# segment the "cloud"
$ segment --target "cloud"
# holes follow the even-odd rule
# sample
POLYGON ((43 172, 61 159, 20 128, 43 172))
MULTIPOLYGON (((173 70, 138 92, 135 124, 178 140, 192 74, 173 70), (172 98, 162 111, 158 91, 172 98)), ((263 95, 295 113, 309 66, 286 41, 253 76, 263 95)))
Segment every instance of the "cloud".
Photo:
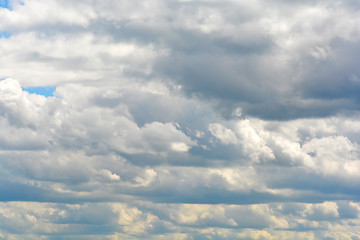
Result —
POLYGON ((224 239, 359 239, 359 196, 360 146, 358 45, 359 41, 359 4, 355 1, 252 1, 126 1, 28 1, 9 1, 9 8, 0 8, 0 32, 7 33, 0 40, 0 178, 0 239, 224 239), (53 85, 53 97, 25 90, 42 88, 53 85))
MULTIPOLYGON (((210 119, 197 118, 201 122, 190 125, 193 116, 183 116, 180 123, 154 121, 138 125, 131 113, 137 106, 131 103, 139 101, 134 96, 144 93, 148 99, 159 96, 163 99, 169 99, 168 105, 178 101, 183 108, 195 109, 204 105, 168 91, 153 92, 151 86, 140 89, 124 87, 113 90, 72 84, 60 86, 56 89, 55 97, 47 97, 23 91, 17 80, 7 79, 0 82, 3 131, 8 133, 2 137, 1 165, 3 201, 15 201, 52 202, 56 204, 78 204, 83 208, 87 202, 120 202, 130 204, 129 198, 136 201, 129 213, 111 210, 105 211, 103 218, 106 224, 100 223, 100 216, 93 220, 85 213, 82 227, 76 231, 73 227, 75 216, 70 215, 62 220, 70 224, 68 228, 57 228, 44 233, 31 224, 38 218, 43 220, 43 216, 26 215, 22 209, 20 215, 28 225, 29 233, 50 235, 61 233, 64 237, 87 231, 93 234, 116 232, 139 235, 166 234, 179 231, 187 236, 202 236, 203 232, 195 231, 185 231, 183 227, 224 229, 241 228, 251 228, 327 229, 323 223, 357 218, 358 214, 349 214, 349 209, 356 211, 359 199, 357 190, 359 153, 358 136, 358 118, 341 116, 324 119, 301 119, 284 122, 262 120, 254 118, 224 120, 213 114, 207 114, 210 119), (145 202, 158 205, 169 204, 176 206, 187 203, 195 209, 171 213, 152 212, 148 209, 140 210, 145 202), (277 202, 282 202, 290 210, 274 216, 262 216, 277 202), (111 220, 116 212, 123 214, 120 221, 111 220), (296 213, 296 220, 288 216, 278 217, 289 212, 296 213), (88 230, 87 224, 96 225, 96 229, 88 230), (236 217, 250 214, 254 219, 236 217), (135 222, 144 221, 144 225, 135 226, 135 222), (299 202, 310 202, 299 208, 299 202), (211 204, 206 209, 199 204, 211 204), (224 210, 233 205, 239 208, 224 210), (250 204, 248 209, 240 206, 250 204), (136 219, 140 215, 144 220, 136 219), (286 204, 293 201, 295 205, 286 204)), ((244 232, 240 235, 217 232, 216 236, 224 238, 246 236, 260 236, 266 232, 244 232)), ((19 233, 9 225, 4 225, 7 233, 14 236, 19 233)), ((48 220, 56 225, 58 220, 48 220)), ((172 109, 165 104, 163 109, 172 109)), ((184 111, 190 115, 194 111, 184 111)), ((102 206, 94 205, 97 210, 102 206)))
MULTIPOLYGON (((12 222, 21 219, 18 223, 30 230, 39 234, 48 234, 52 237, 58 236, 73 237, 84 239, 88 237, 94 239, 105 231, 118 231, 117 234, 105 236, 105 239, 119 239, 127 234, 145 237, 144 233, 150 232, 154 234, 150 239, 172 237, 177 235, 186 238, 193 236, 200 237, 215 236, 221 239, 235 238, 244 239, 248 238, 257 239, 262 236, 267 237, 290 239, 296 235, 300 239, 305 239, 310 236, 317 234, 301 231, 302 232, 291 231, 293 226, 300 225, 320 224, 316 227, 325 227, 329 233, 340 237, 350 236, 357 237, 356 230, 344 233, 330 228, 337 225, 327 226, 319 222, 313 222, 312 217, 304 221, 301 215, 287 215, 281 212, 285 205, 279 204, 270 207, 265 205, 239 206, 188 205, 190 204, 169 205, 145 203, 137 207, 128 204, 116 203, 89 203, 82 205, 75 205, 48 203, 43 204, 31 202, 25 203, 14 202, 10 203, 3 203, 0 214, 2 221, 8 229, 8 233, 2 233, 3 237, 14 236, 18 229, 12 227, 12 222), (288 232, 250 229, 255 226, 260 227, 272 226, 282 229, 288 229, 288 232), (88 235, 82 236, 76 235, 81 231, 87 231, 95 236, 88 235), (179 229, 183 229, 183 233, 176 233, 179 229), (165 223, 160 221, 160 219, 166 219, 165 223), (195 225, 202 228, 194 228, 195 225), (169 232, 166 236, 162 234, 169 232), (283 219, 288 216, 288 220, 283 219), (76 228, 71 224, 76 224, 76 228), (220 227, 224 227, 221 231, 220 227)), ((298 214, 308 213, 309 209, 319 209, 326 204, 336 206, 334 201, 322 204, 302 204, 303 211, 298 214)), ((329 209, 324 209, 324 213, 332 213, 329 209)), ((345 220, 342 224, 352 224, 345 220)))
POLYGON ((69 25, 76 25, 85 26, 89 24, 92 19, 96 17, 96 15, 91 8, 85 4, 77 4, 78 8, 74 8, 68 4, 62 4, 56 1, 34 1, 30 0, 23 4, 19 1, 13 1, 12 11, 2 9, 1 14, 2 22, 0 26, 0 29, 12 29, 12 31, 27 29, 44 25, 56 25, 60 24, 69 25), (83 10, 81 14, 77 11, 80 7, 83 10), (40 11, 43 14, 39 14, 40 11))
MULTIPOLYGON (((344 110, 357 110, 358 99, 356 93, 359 86, 354 80, 359 74, 356 67, 351 63, 358 62, 355 45, 359 34, 355 21, 357 12, 348 7, 331 2, 325 6, 320 3, 315 7, 300 4, 297 8, 290 8, 288 3, 276 2, 261 2, 262 9, 249 4, 239 7, 234 3, 213 6, 203 2, 195 4, 193 21, 182 30, 189 41, 188 51, 184 51, 170 41, 172 53, 158 64, 158 70, 182 85, 185 93, 198 95, 206 99, 215 101, 215 105, 226 117, 230 117, 233 110, 240 106, 245 114, 270 119, 289 119, 308 116, 328 116, 344 110), (198 16, 207 11, 212 24, 198 16), (211 30, 193 31, 193 28, 203 29, 203 25, 212 26, 211 30), (249 14, 242 14, 243 9, 249 9, 249 14), (351 54, 345 49, 353 49, 351 54), (340 19, 333 24, 333 19, 340 19)), ((188 6, 184 5, 179 8, 186 10, 188 6)))

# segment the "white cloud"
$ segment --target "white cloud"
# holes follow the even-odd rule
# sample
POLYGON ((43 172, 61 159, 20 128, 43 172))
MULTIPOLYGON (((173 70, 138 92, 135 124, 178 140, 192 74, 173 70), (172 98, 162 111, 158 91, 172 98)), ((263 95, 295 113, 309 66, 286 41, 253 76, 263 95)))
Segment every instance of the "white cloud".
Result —
POLYGON ((232 130, 226 128, 220 124, 215 123, 209 125, 209 131, 216 137, 224 144, 236 144, 237 140, 237 138, 232 130))
POLYGON ((331 137, 325 137, 318 139, 313 139, 303 145, 303 149, 308 153, 312 154, 316 166, 316 170, 326 175, 339 176, 337 177, 354 179, 358 178, 360 171, 360 148, 359 144, 351 142, 349 139, 343 136, 333 136, 331 137))
POLYGON ((0 28, 2 30, 19 30, 28 29, 32 27, 37 27, 43 25, 55 25, 60 24, 85 26, 89 25, 90 21, 96 18, 96 14, 92 8, 92 7, 87 4, 83 4, 79 3, 75 4, 76 8, 72 5, 51 0, 52 1, 42 1, 26 0, 23 5, 16 1, 12 11, 5 9, 0 9, 0 17, 1 21, 0 28))
POLYGON ((333 202, 325 202, 321 204, 312 205, 308 205, 306 209, 303 213, 305 216, 306 217, 310 219, 320 219, 320 220, 329 218, 331 219, 339 217, 338 208, 337 204, 333 202))
MULTIPOLYGON (((54 201, 61 196, 62 201, 89 199, 96 201, 113 201, 117 199, 127 202, 123 196, 129 195, 141 201, 148 199, 163 202, 199 202, 233 203, 240 201, 247 203, 264 201, 263 199, 295 199, 302 193, 301 189, 278 188, 273 183, 271 171, 275 171, 283 181, 294 181, 284 173, 287 167, 292 166, 299 171, 311 172, 319 178, 335 176, 338 184, 347 184, 352 181, 356 182, 358 177, 358 150, 357 137, 354 133, 358 128, 349 129, 348 125, 357 126, 359 120, 348 118, 345 123, 340 116, 327 119, 302 119, 286 122, 266 121, 253 118, 209 123, 217 119, 208 119, 208 133, 203 133, 196 143, 190 136, 194 131, 194 138, 198 130, 186 130, 179 124, 170 122, 164 123, 154 121, 140 126, 135 122, 131 112, 131 99, 126 96, 127 86, 113 90, 75 85, 66 85, 58 88, 55 93, 61 98, 45 97, 23 91, 16 80, 7 79, 0 82, 0 86, 2 97, 1 102, 4 112, 1 126, 7 137, 2 136, 1 171, 5 176, 18 176, 13 180, 29 189, 34 186, 43 194, 48 194, 47 199, 54 201), (219 167, 219 162, 212 163, 206 159, 206 155, 200 157, 205 159, 210 166, 196 167, 192 166, 180 167, 175 165, 181 162, 188 165, 193 153, 189 149, 199 149, 204 142, 208 147, 207 154, 216 154, 216 149, 222 146, 233 146, 242 154, 231 156, 226 160, 218 159, 223 165, 228 160, 231 167, 219 167), (177 152, 187 152, 180 161, 176 160, 177 152), (149 161, 154 167, 143 167, 152 156, 159 159, 149 161), (228 196, 223 199, 211 199, 220 194, 228 196), (267 167, 271 174, 264 172, 262 166, 267 167), (138 154, 142 162, 131 157, 138 154), (124 158, 116 155, 119 153, 129 157, 124 158), (212 141, 212 136, 216 137, 220 141, 212 141), (161 165, 162 160, 171 166, 161 165), (161 195, 164 191, 173 196, 161 195), (340 132, 345 136, 336 136, 340 132)), ((333 201, 318 205, 307 205, 293 220, 290 216, 270 215, 270 205, 254 206, 246 210, 241 207, 228 210, 217 205, 200 208, 199 214, 172 213, 168 218, 173 220, 172 226, 159 215, 138 209, 141 205, 135 205, 132 211, 123 213, 122 221, 128 218, 121 229, 129 234, 147 234, 151 229, 166 228, 165 232, 180 229, 184 226, 212 226, 218 228, 217 235, 222 228, 252 227, 259 226, 270 228, 323 227, 321 221, 334 221, 348 215, 342 204, 339 211, 337 205, 333 201), (256 218, 243 220, 235 216, 237 211, 242 215, 253 215, 266 220, 262 222, 256 218), (145 221, 135 228, 134 221, 145 221)), ((35 227, 34 222, 43 221, 44 217, 25 213, 24 222, 32 232, 44 233, 35 227)), ((67 229, 48 224, 47 233, 58 231, 71 234, 77 232, 71 228, 67 229)), ((236 236, 258 235, 248 232, 236 236)), ((235 236, 234 233, 227 233, 223 236, 235 236)), ((38 200, 43 199, 44 195, 38 195, 38 200)), ((169 92, 164 91, 163 95, 168 96, 169 92)), ((150 96, 159 94, 150 92, 150 96)))
POLYGON ((175 151, 181 152, 185 152, 189 151, 190 147, 186 144, 182 142, 173 142, 171 145, 171 149, 175 151))
POLYGON ((19 239, 16 233, 17 229, 11 226, 14 221, 19 221, 13 226, 21 224, 30 231, 40 234, 53 234, 66 233, 66 237, 73 237, 81 239, 95 239, 96 236, 87 235, 74 237, 79 233, 79 228, 90 232, 97 233, 93 226, 110 226, 119 232, 107 235, 104 239, 116 239, 130 235, 144 236, 149 232, 156 233, 149 239, 178 239, 170 232, 177 231, 179 239, 186 239, 194 235, 201 238, 215 236, 222 239, 232 238, 245 239, 262 239, 270 237, 276 239, 308 239, 315 236, 328 236, 328 232, 340 239, 349 236, 357 237, 356 228, 346 232, 341 232, 341 228, 351 223, 344 222, 342 227, 334 225, 325 230, 323 235, 310 232, 283 231, 290 227, 288 222, 283 218, 288 217, 289 221, 295 220, 299 224, 312 224, 321 228, 322 222, 328 218, 332 219, 338 215, 332 215, 332 210, 328 206, 335 206, 336 214, 336 203, 328 202, 321 204, 306 204, 306 213, 312 212, 310 217, 313 221, 305 222, 298 216, 281 214, 277 209, 281 204, 274 207, 263 205, 240 206, 229 205, 177 204, 159 204, 145 203, 136 207, 131 204, 115 203, 60 204, 54 203, 12 202, 12 203, 1 203, 0 222, 6 221, 8 232, 1 234, 8 239, 19 239), (272 226, 283 230, 257 229, 251 229, 252 226, 272 226), (325 214, 314 217, 321 221, 314 220, 313 212, 325 214), (161 222, 161 218, 167 220, 161 222), (164 229, 170 233, 164 233, 164 229), (193 228, 197 226, 201 228, 193 228))
POLYGON ((5 57, 0 60, 3 67, 1 75, 6 77, 11 76, 19 81, 25 86, 39 86, 58 85, 69 82, 77 82, 93 80, 106 79, 106 84, 114 85, 119 82, 127 83, 133 77, 127 75, 133 72, 146 75, 152 74, 152 66, 155 59, 159 56, 168 54, 166 49, 160 49, 155 47, 150 44, 146 45, 140 45, 129 42, 116 42, 109 36, 98 36, 90 32, 71 34, 64 33, 43 35, 32 32, 27 33, 21 33, 8 39, 0 39, 0 53, 5 57), (22 71, 18 71, 16 65, 22 65, 22 71))

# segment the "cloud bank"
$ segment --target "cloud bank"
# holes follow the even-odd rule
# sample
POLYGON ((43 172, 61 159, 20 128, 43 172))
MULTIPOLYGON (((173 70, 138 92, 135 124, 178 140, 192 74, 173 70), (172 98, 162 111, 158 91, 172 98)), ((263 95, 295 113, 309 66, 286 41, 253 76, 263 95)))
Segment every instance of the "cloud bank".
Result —
POLYGON ((9 239, 291 239, 360 239, 360 97, 359 47, 360 31, 360 4, 355 1, 251 1, 161 1, 102 1, 12 0, 0 5, 0 239, 9 239), (35 89, 56 89, 46 96, 35 89))

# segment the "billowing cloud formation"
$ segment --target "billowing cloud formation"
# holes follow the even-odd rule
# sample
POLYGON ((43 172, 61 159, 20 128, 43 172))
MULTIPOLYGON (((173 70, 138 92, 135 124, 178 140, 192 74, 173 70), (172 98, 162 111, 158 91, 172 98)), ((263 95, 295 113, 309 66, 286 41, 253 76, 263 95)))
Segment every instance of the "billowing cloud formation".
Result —
POLYGON ((97 1, 15 0, 0 8, 0 185, 0 239, 360 239, 360 114, 359 110, 360 74, 359 70, 360 6, 356 1, 254 1, 250 3, 245 1, 97 1), (43 96, 39 93, 28 93, 26 88, 56 86, 54 96, 43 96))

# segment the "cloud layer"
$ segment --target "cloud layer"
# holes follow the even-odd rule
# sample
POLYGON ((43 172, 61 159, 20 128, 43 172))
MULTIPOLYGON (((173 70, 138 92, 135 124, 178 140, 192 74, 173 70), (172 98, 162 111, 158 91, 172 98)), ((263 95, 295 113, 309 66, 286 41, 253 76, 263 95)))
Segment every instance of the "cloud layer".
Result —
POLYGON ((359 69, 360 5, 355 1, 254 1, 250 3, 245 1, 95 1, 14 0, 0 10, 0 80, 0 239, 265 239, 360 239, 360 114, 359 110, 360 74, 359 69), (56 86, 53 97, 27 92, 25 88, 56 86))

